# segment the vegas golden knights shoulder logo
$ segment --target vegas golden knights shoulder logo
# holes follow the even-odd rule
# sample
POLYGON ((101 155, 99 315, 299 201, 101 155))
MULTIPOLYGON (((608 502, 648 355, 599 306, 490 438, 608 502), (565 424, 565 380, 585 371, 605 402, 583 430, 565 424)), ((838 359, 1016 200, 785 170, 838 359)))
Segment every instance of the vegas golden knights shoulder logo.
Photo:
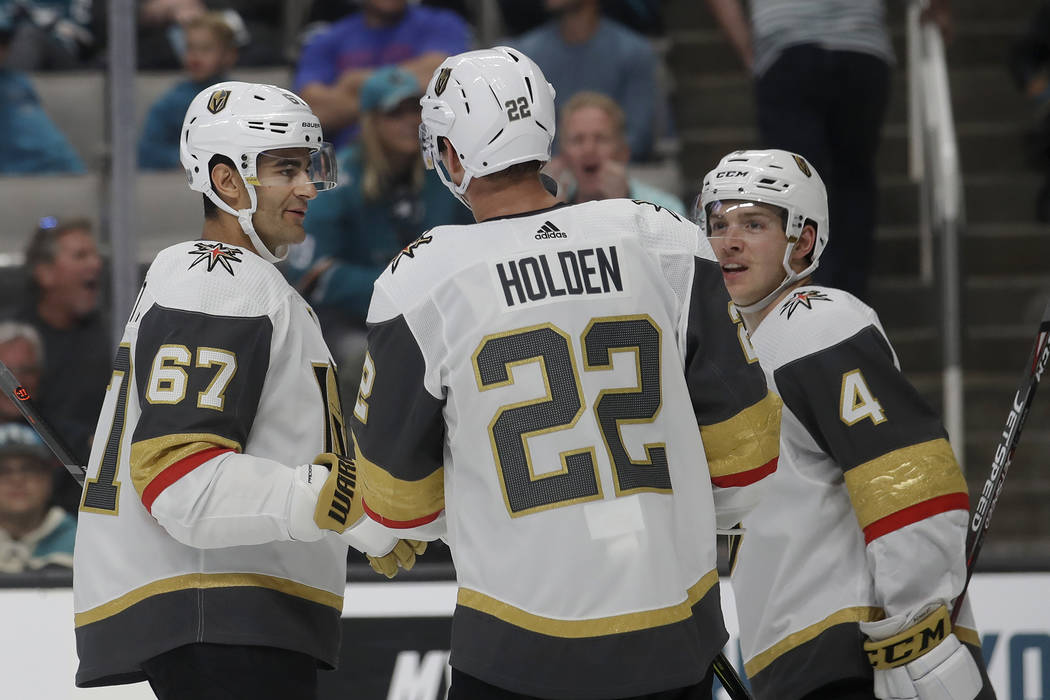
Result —
POLYGON ((808 177, 812 176, 811 170, 808 164, 805 159, 798 155, 793 154, 793 158, 800 169, 804 175, 808 177))
POLYGON ((210 97, 207 106, 208 111, 215 114, 223 110, 227 104, 228 98, 230 94, 230 90, 215 90, 210 97))
POLYGON ((435 83, 435 95, 440 96, 445 91, 451 72, 451 68, 446 67, 441 69, 435 83))

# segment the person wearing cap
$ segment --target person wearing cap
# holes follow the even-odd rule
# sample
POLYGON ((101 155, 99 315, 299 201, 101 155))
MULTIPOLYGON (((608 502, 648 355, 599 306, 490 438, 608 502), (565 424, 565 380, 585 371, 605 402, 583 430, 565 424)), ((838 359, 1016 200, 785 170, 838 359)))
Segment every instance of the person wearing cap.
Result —
MULTIPOLYGON (((404 69, 390 66, 375 71, 361 89, 362 118, 360 139, 340 152, 338 166, 342 186, 311 206, 305 224, 307 232, 305 243, 291 251, 285 273, 322 317, 329 339, 345 368, 359 369, 363 358, 364 319, 374 283, 392 257, 426 230, 438 225, 471 223, 470 214, 449 194, 435 174, 425 172, 419 148, 418 131, 421 120, 419 98, 423 95, 415 77, 404 69)), ((356 388, 356 379, 344 371, 346 385, 356 388)))
POLYGON ((53 567, 72 568, 76 525, 74 518, 59 507, 49 505, 53 485, 55 460, 33 430, 24 424, 12 422, 0 425, 0 573, 18 573, 53 567))

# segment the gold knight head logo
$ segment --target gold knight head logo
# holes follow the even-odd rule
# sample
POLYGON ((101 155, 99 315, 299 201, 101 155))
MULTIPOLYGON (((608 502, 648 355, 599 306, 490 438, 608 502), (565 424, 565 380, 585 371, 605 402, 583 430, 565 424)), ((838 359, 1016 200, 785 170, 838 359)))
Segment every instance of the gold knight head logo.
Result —
POLYGON ((208 111, 215 114, 224 109, 227 104, 230 91, 228 90, 216 90, 210 95, 207 106, 208 111))
POLYGON ((452 69, 447 67, 441 69, 435 83, 435 95, 440 96, 445 91, 452 69))
POLYGON ((791 155, 803 174, 808 177, 811 177, 812 174, 809 165, 804 158, 798 155, 791 155))

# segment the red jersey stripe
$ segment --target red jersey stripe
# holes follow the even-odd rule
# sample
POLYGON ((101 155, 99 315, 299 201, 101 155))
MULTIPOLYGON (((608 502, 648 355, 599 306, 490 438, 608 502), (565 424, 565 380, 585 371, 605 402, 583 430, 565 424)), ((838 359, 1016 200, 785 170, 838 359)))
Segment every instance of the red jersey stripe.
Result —
POLYGON ((711 480, 714 485, 722 488, 747 486, 756 482, 776 471, 779 457, 775 457, 767 463, 759 467, 741 472, 712 478, 711 480))
POLYGON ((426 524, 435 521, 442 511, 442 509, 428 515, 408 521, 399 521, 386 518, 369 508, 367 504, 362 499, 362 507, 366 514, 373 520, 387 528, 396 529, 408 529, 426 524))
POLYGON ((176 482, 181 477, 190 472, 205 462, 223 453, 235 451, 229 448, 215 447, 197 452, 174 463, 162 471, 147 485, 142 494, 142 501, 148 512, 151 512, 152 504, 164 489, 176 482))
POLYGON ((864 529, 866 544, 884 535, 937 514, 953 510, 969 510, 969 499, 967 493, 960 492, 939 496, 908 507, 877 520, 864 529))

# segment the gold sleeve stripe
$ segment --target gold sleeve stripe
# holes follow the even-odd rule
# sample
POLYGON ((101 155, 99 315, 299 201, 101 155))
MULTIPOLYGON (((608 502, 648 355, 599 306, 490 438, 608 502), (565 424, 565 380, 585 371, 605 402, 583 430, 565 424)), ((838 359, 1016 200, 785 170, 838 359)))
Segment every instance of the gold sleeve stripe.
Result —
POLYGON ((218 573, 214 574, 197 573, 177 576, 152 582, 129 592, 115 599, 94 608, 75 614, 75 626, 80 627, 111 617, 150 597, 181 590, 241 587, 246 586, 264 588, 331 607, 341 611, 343 606, 343 593, 335 593, 286 579, 260 574, 232 573, 218 573))
POLYGON ((958 508, 968 509, 967 485, 947 441, 941 438, 895 450, 845 471, 845 481, 856 515, 868 541, 934 514, 958 508))
POLYGON ((875 621, 885 618, 884 611, 878 607, 858 606, 837 611, 823 620, 787 636, 772 646, 756 655, 745 663, 745 671, 748 677, 752 678, 775 660, 784 654, 811 641, 827 630, 834 626, 846 623, 875 621))
POLYGON ((701 425, 700 429, 711 475, 713 481, 742 474, 772 464, 774 468, 779 454, 779 442, 781 411, 781 400, 774 394, 768 391, 764 398, 724 421, 711 425, 701 425))
POLYGON ((952 631, 954 632, 959 640, 964 643, 975 647, 979 649, 981 648, 981 643, 980 636, 977 631, 969 628, 955 626, 952 631))
POLYGON ((152 491, 151 503, 164 488, 189 471, 189 469, 177 475, 169 473, 160 481, 168 481, 158 488, 151 488, 152 483, 172 466, 189 457, 206 450, 241 451, 241 445, 234 441, 214 434, 191 433, 168 435, 132 443, 130 458, 130 468, 133 485, 145 503, 147 490, 152 491))
POLYGON ((471 608, 490 615, 523 629, 536 633, 563 638, 589 638, 615 634, 620 634, 657 627, 689 619, 692 615, 692 608, 705 596, 718 581, 717 571, 713 570, 688 589, 686 599, 680 603, 663 608, 599 618, 578 620, 559 619, 536 615, 477 591, 460 587, 457 601, 458 605, 471 608))
POLYGON ((356 461, 360 496, 367 505, 369 516, 388 527, 413 527, 433 519, 444 507, 444 471, 441 467, 420 480, 412 481, 398 479, 380 466, 370 461, 363 455, 358 447, 356 461))

